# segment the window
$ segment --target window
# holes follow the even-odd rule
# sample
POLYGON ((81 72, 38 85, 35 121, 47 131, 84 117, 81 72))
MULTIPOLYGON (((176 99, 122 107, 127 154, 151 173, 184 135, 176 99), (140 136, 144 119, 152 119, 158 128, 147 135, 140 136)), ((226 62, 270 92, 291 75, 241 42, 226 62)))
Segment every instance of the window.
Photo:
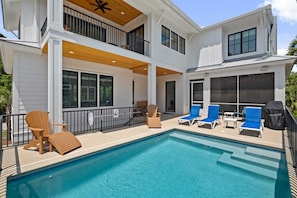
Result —
POLYGON ((113 106, 113 77, 111 76, 100 75, 100 106, 113 106))
POLYGON ((245 31, 229 35, 228 38, 228 56, 231 56, 244 53, 252 52, 256 51, 256 28, 252 28, 254 29, 245 30, 245 31))
POLYGON ((274 73, 265 73, 263 74, 244 75, 238 76, 223 77, 215 78, 211 78, 211 104, 220 104, 220 110, 224 112, 231 111, 241 112, 245 106, 263 106, 269 101, 274 99, 274 73))
POLYGON ((81 107, 96 107, 97 105, 97 75, 95 74, 81 73, 81 107))
POLYGON ((177 51, 178 51, 178 35, 176 33, 172 32, 171 33, 171 48, 177 51))
POLYGON ((211 102, 231 103, 236 103, 237 99, 237 78, 236 76, 233 76, 229 77, 211 78, 211 102))
POLYGON ((174 32, 164 26, 162 26, 162 32, 161 39, 161 43, 166 46, 183 54, 185 54, 185 39, 174 32))
POLYGON ((168 47, 170 47, 170 30, 164 26, 162 26, 162 39, 161 37, 162 41, 161 40, 162 44, 168 47))
POLYGON ((78 106, 78 74, 77 72, 69 71, 63 71, 63 93, 62 97, 63 103, 63 108, 77 108, 78 106))
POLYGON ((179 52, 183 54, 185 54, 185 39, 183 37, 179 36, 179 52))
POLYGON ((274 99, 274 73, 268 73, 264 74, 260 74, 248 75, 240 76, 239 81, 239 97, 240 103, 260 103, 264 104, 269 101, 274 99))

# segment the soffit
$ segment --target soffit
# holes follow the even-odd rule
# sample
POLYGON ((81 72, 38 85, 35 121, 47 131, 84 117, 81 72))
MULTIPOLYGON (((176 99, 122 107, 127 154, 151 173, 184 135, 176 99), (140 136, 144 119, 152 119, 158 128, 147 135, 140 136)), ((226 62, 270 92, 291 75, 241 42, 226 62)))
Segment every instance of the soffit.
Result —
MULTIPOLYGON (((63 56, 75 59, 84 60, 84 61, 93 62, 110 66, 118 67, 128 69, 133 71, 133 73, 141 74, 143 75, 147 75, 147 71, 148 63, 134 59, 122 56, 104 51, 88 47, 73 43, 65 41, 63 41, 63 56)), ((156 72, 157 76, 161 76, 173 74, 176 74, 180 72, 178 72, 160 67, 157 67, 157 68, 156 72)), ((43 47, 42 52, 44 53, 48 53, 48 46, 47 44, 43 47)))
POLYGON ((124 25, 132 20, 142 14, 141 12, 128 4, 122 0, 102 0, 104 1, 96 0, 67 0, 70 2, 74 4, 92 12, 114 22, 123 26, 124 25), (112 9, 110 10, 105 10, 104 14, 101 9, 94 10, 97 8, 96 5, 101 2, 104 3, 108 3, 105 7, 112 9))

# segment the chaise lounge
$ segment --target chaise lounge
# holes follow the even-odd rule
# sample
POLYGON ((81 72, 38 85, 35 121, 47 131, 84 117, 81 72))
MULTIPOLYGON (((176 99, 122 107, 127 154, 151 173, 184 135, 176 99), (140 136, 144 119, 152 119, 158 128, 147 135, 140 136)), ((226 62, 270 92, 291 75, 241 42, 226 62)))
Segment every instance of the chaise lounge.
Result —
POLYGON ((189 125, 193 125, 193 123, 197 120, 200 115, 200 110, 201 106, 199 105, 192 105, 190 112, 191 113, 187 116, 185 116, 179 119, 178 122, 179 124, 183 123, 188 122, 189 125))
POLYGON ((27 123, 29 128, 32 131, 33 135, 33 139, 28 144, 24 146, 24 149, 29 149, 30 147, 34 147, 38 148, 40 154, 43 154, 44 148, 44 143, 49 143, 50 151, 51 152, 53 151, 53 147, 62 155, 77 148, 81 147, 81 144, 77 138, 70 132, 66 131, 66 124, 50 124, 53 126, 58 126, 62 127, 62 132, 54 133, 55 134, 50 134, 50 125, 48 117, 48 113, 43 111, 32 111, 26 115, 25 119, 27 123))

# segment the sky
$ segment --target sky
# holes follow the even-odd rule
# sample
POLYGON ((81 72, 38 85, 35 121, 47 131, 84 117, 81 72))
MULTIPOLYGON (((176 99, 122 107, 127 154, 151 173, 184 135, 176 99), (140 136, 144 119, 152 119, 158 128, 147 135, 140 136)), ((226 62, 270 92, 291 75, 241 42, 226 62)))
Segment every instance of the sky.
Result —
MULTIPOLYGON (((272 7, 273 15, 277 17, 277 39, 278 55, 286 55, 288 47, 290 43, 297 35, 297 0, 226 0, 228 1, 220 0, 203 1, 199 0, 170 0, 175 4, 187 15, 195 22, 201 27, 212 25, 225 20, 238 16, 257 9, 271 3, 272 7)), ((0 6, 0 32, 8 38, 15 39, 17 38, 11 33, 5 31, 3 27, 2 12, 2 6, 0 6)), ((297 66, 293 69, 297 71, 297 66)))

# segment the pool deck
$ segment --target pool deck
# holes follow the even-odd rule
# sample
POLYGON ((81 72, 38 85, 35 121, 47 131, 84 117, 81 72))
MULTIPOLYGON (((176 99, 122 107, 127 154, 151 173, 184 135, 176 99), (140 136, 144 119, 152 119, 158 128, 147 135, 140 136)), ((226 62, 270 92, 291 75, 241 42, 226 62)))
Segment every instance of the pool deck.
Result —
MULTIPOLYGON (((6 197, 6 181, 8 176, 19 174, 56 163, 62 162, 73 158, 101 150, 114 146, 135 140, 145 137, 164 132, 171 129, 180 129, 202 134, 210 135, 223 138, 250 143, 258 145, 262 145, 278 149, 287 150, 287 146, 286 131, 274 130, 268 128, 264 128, 263 134, 262 138, 257 137, 258 132, 249 131, 245 134, 239 134, 239 126, 241 126, 241 121, 237 121, 237 128, 230 127, 224 128, 223 123, 219 124, 213 129, 211 129, 207 126, 197 127, 197 124, 190 126, 186 124, 178 124, 178 117, 175 115, 170 115, 162 114, 162 129, 150 129, 145 125, 134 126, 118 129, 75 136, 82 142, 82 147, 66 154, 62 156, 55 152, 45 152, 44 154, 40 155, 38 151, 34 150, 25 150, 21 147, 3 149, 2 168, 0 179, 0 197, 6 197)), ((294 169, 291 165, 292 164, 287 153, 287 157, 293 197, 295 197, 297 181, 294 169)), ((233 126, 232 122, 229 126, 233 126)))

